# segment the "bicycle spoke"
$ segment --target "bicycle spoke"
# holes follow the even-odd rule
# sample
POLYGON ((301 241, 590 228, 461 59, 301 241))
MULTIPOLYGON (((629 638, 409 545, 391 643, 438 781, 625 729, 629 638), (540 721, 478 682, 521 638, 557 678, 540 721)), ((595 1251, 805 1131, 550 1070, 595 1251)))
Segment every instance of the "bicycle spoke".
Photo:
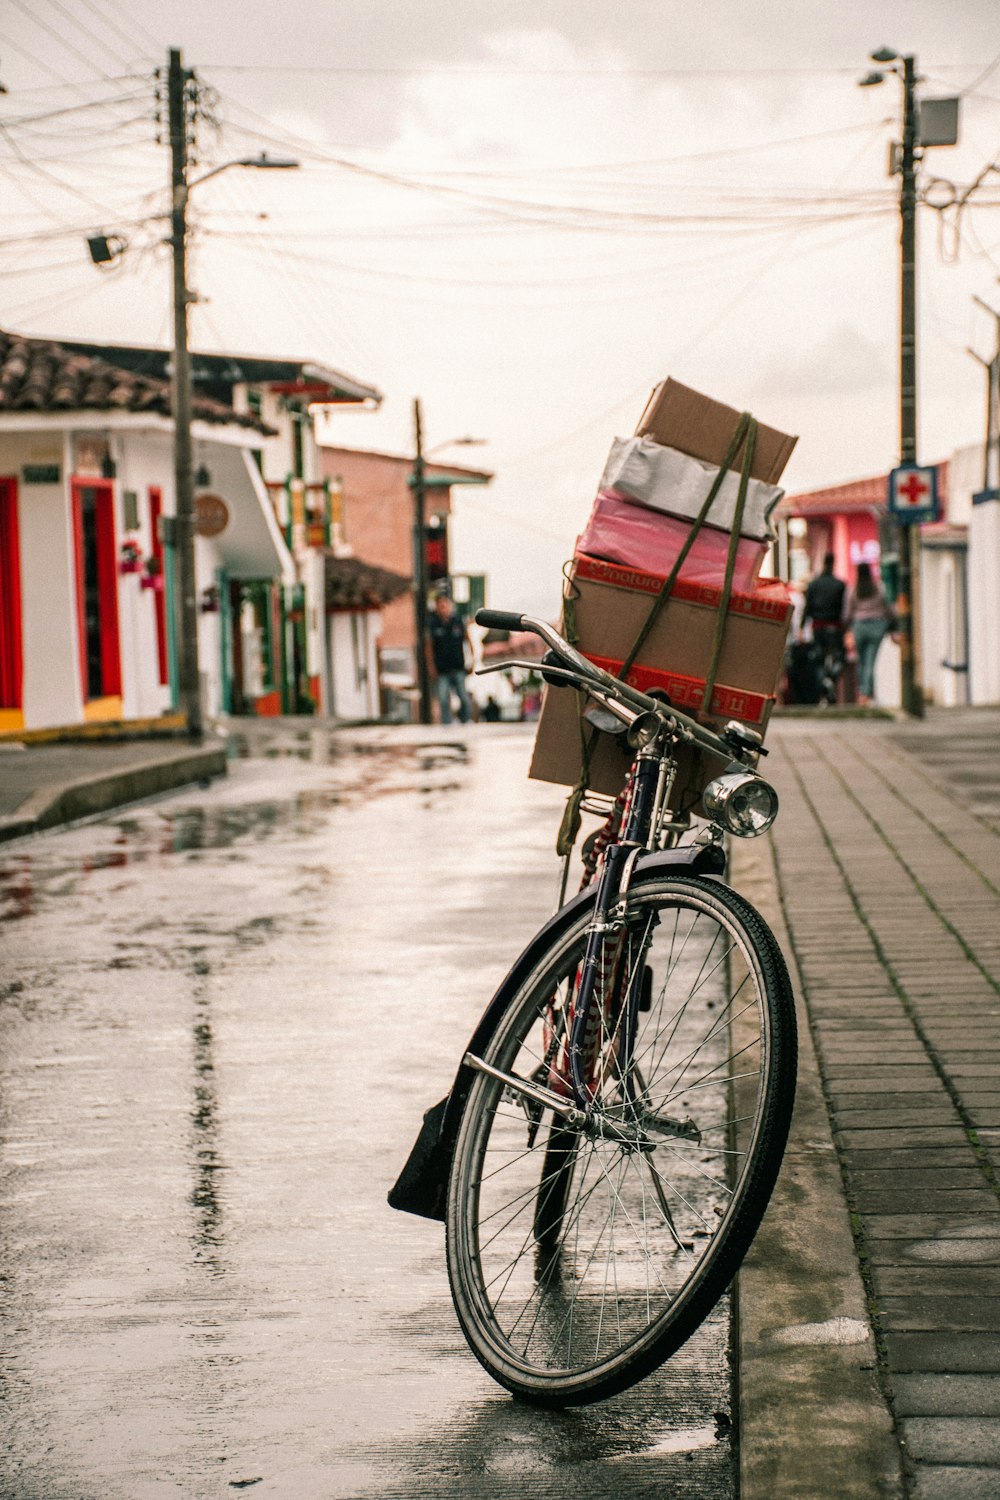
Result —
MULTIPOLYGON (((630 895, 626 927, 612 930, 597 959, 591 1016, 580 1024, 588 1118, 577 1127, 547 1106, 531 1109, 482 1074, 472 1084, 455 1159, 449 1203, 449 1267, 462 1324, 479 1357, 512 1389, 546 1393, 583 1381, 597 1387, 657 1343, 666 1345, 694 1307, 706 1311, 721 1289, 726 1245, 753 1217, 745 1199, 761 1131, 761 1088, 772 1055, 760 966, 740 925, 742 906, 721 884, 663 877, 659 885, 640 880, 630 895)), ((565 1088, 569 1038, 587 941, 587 908, 582 908, 571 936, 533 976, 482 1058, 501 1072, 565 1088)))

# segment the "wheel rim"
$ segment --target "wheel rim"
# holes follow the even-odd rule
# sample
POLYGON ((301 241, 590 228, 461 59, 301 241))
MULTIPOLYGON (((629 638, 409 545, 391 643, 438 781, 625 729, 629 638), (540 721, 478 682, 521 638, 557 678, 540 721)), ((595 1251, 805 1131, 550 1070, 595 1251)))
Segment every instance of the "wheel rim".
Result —
MULTIPOLYGON (((675 884, 675 889, 634 893, 610 1017, 601 1027, 594 1113, 633 1132, 628 1142, 573 1131, 547 1111, 540 1117, 496 1081, 481 1075, 473 1086, 456 1156, 453 1229, 449 1234, 449 1261, 459 1314, 474 1350, 499 1378, 516 1388, 541 1391, 610 1376, 626 1363, 635 1362, 684 1320, 686 1306, 711 1282, 720 1251, 752 1185, 755 1147, 768 1089, 771 1020, 758 956, 724 899, 675 884), (621 1066, 630 1007, 637 1027, 634 1071, 621 1066)), ((564 1016, 583 943, 581 922, 517 1002, 489 1051, 489 1061, 506 1071, 554 1083, 550 1004, 555 991, 564 1016)))

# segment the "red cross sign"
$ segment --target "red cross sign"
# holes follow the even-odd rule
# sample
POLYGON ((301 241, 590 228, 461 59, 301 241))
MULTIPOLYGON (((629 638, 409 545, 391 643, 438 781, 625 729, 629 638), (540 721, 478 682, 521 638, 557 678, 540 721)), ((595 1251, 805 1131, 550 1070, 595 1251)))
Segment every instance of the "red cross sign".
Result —
POLYGON ((891 472, 888 479, 888 509, 900 525, 924 523, 937 520, 939 516, 936 468, 911 465, 902 465, 891 472))

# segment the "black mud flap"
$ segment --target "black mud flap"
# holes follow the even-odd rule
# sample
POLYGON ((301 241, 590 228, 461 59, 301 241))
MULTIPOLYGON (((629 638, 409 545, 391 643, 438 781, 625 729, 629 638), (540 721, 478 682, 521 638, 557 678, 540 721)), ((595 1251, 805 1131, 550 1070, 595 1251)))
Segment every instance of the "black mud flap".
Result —
POLYGON ((388 1203, 394 1209, 441 1221, 445 1219, 448 1180, 452 1153, 441 1134, 450 1095, 440 1101, 425 1113, 421 1130, 400 1175, 388 1195, 388 1203))

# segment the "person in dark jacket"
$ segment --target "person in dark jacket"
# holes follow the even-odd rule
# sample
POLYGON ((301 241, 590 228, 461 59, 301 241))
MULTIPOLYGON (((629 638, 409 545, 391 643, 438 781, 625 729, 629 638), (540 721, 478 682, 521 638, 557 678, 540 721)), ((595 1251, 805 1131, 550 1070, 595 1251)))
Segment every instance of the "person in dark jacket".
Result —
POLYGON ((813 639, 819 655, 823 698, 829 705, 836 701, 838 680, 843 670, 844 658, 844 611, 846 584, 834 575, 834 554, 829 552, 825 555, 822 571, 812 579, 806 590, 802 623, 811 622, 813 639))
POLYGON ((465 724, 470 718, 470 705, 466 687, 468 637, 464 621, 455 613, 453 602, 447 594, 441 594, 435 599, 434 610, 428 621, 428 664, 437 691, 442 725, 451 724, 451 696, 453 692, 458 700, 460 721, 465 724))

